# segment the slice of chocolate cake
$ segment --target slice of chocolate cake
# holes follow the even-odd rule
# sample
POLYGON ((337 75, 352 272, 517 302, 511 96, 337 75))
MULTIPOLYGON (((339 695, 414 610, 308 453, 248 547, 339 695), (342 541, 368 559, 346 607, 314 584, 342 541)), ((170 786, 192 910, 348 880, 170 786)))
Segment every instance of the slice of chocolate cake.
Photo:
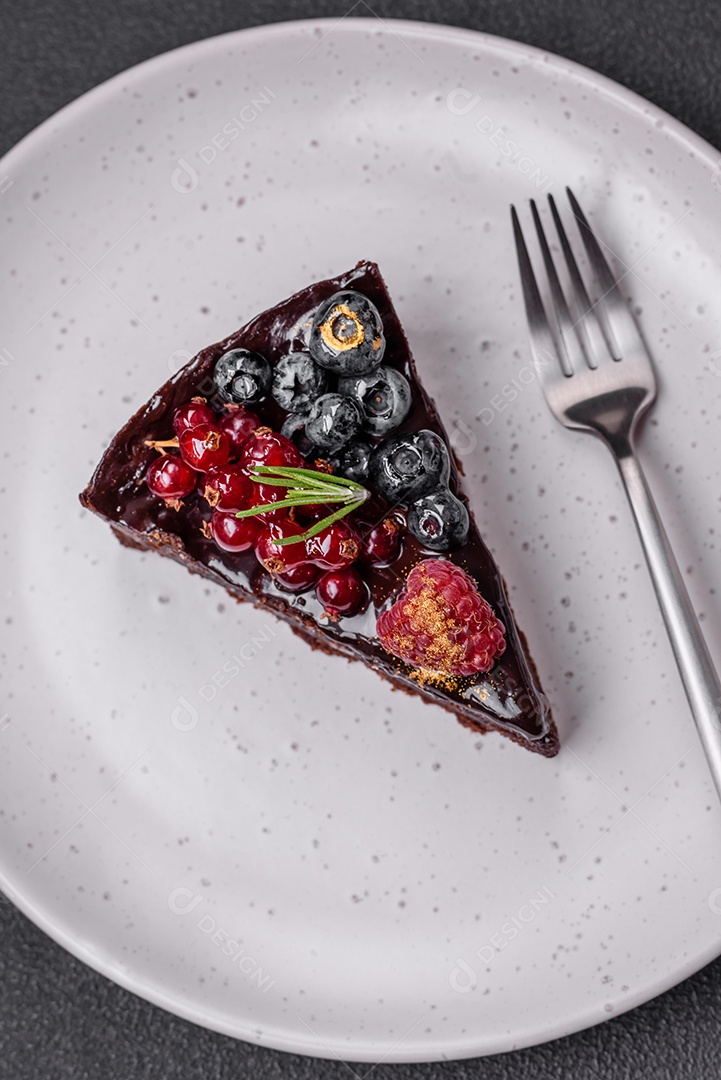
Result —
POLYGON ((494 729, 533 751, 552 757, 559 750, 557 733, 523 637, 515 623, 500 572, 475 526, 441 420, 420 383, 407 341, 376 265, 364 262, 340 277, 314 284, 256 318, 224 340, 203 350, 158 390, 113 439, 80 501, 107 520, 123 544, 164 554, 225 588, 232 596, 272 610, 315 648, 364 662, 397 687, 453 712, 461 723, 479 733, 494 729))

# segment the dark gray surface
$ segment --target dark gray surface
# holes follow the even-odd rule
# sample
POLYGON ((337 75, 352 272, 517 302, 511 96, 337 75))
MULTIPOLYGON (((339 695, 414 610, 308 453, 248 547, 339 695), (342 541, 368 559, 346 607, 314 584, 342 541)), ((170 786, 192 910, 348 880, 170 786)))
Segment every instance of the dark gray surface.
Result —
MULTIPOLYGON (((166 1014, 117 987, 70 957, 6 902, 0 904, 0 1080, 143 1080, 147 1078, 222 1080, 249 1075, 260 1078, 290 1077, 294 1080, 365 1077, 372 1066, 354 1067, 262 1050, 211 1034, 166 1014)), ((413 18, 475 28, 529 42, 579 61, 631 87, 664 108, 721 148, 721 11, 713 0, 642 0, 493 0, 476 4, 462 0, 408 0, 404 2, 358 1, 353 15, 413 18)), ((228 0, 154 0, 119 3, 108 0, 71 0, 64 4, 0 0, 1 152, 66 103, 106 78, 144 59, 193 40, 247 26, 284 19, 344 15, 350 5, 327 2, 260 0, 240 6, 228 0)), ((376 1067, 371 1076, 435 1080, 572 1077, 576 1080, 636 1078, 714 1080, 721 1075, 721 960, 677 988, 632 1013, 575 1036, 516 1054, 444 1065, 376 1067)))

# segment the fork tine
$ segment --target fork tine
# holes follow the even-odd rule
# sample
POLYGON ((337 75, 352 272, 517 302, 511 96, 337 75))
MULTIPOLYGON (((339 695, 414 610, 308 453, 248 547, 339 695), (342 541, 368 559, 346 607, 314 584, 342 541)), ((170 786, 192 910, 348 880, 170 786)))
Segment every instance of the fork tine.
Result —
POLYGON ((549 284, 559 331, 559 348, 564 375, 573 375, 574 368, 579 371, 585 364, 584 356, 579 339, 574 329, 573 323, 550 250, 535 200, 530 200, 530 206, 549 284))
POLYGON ((597 306, 600 315, 605 321, 605 329, 615 359, 619 360, 623 357, 619 341, 628 342, 630 347, 643 347, 638 328, 598 241, 588 221, 572 191, 567 187, 566 192, 574 215, 592 268, 603 291, 597 306))
POLYGON ((578 329, 589 366, 594 367, 605 358, 611 357, 611 353, 595 314, 567 235, 553 196, 549 194, 548 201, 569 273, 576 304, 576 321, 573 325, 578 329))
POLYGON ((547 369, 556 361, 563 372, 563 365, 552 334, 533 270, 528 251, 515 207, 511 205, 511 214, 518 261, 532 351, 536 370, 539 380, 544 387, 552 376, 547 369))

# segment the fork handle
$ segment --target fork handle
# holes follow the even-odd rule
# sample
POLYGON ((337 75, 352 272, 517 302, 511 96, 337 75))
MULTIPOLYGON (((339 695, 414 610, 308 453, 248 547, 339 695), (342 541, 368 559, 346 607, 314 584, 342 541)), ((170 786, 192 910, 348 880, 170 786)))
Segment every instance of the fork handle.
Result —
POLYGON ((622 440, 626 445, 612 447, 631 507, 654 587, 683 684, 718 793, 721 798, 721 685, 671 546, 657 510, 640 464, 630 441, 622 440))

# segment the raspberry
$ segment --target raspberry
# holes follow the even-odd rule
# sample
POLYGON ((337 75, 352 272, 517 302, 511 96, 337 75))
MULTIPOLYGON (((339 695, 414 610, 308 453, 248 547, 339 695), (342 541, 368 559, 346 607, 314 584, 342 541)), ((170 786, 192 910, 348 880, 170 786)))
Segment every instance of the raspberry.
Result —
POLYGON ((464 570, 447 560, 427 559, 415 566, 409 575, 403 593, 389 609, 381 613, 377 621, 377 636, 384 649, 412 666, 451 676, 465 676, 489 670, 506 649, 505 628, 478 590, 475 582, 464 570))

